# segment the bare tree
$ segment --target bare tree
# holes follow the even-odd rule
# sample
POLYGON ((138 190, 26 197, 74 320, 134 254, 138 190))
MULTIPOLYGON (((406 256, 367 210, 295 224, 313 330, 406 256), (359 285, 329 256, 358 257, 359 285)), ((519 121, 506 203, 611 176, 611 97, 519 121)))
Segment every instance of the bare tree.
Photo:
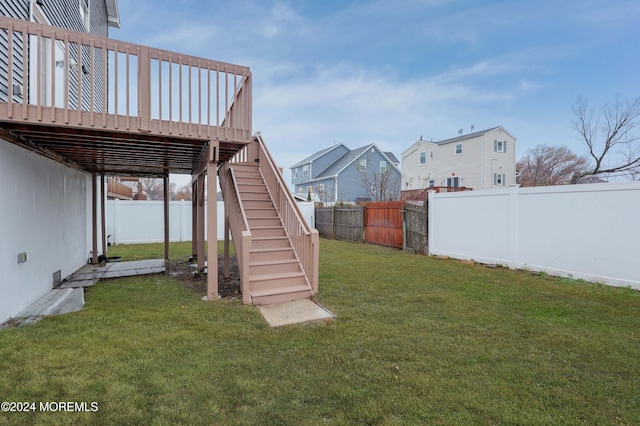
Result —
POLYGON ((185 185, 181 187, 176 190, 176 183, 170 183, 170 187, 171 197, 172 200, 179 200, 192 201, 192 188, 190 184, 185 185))
POLYGON ((515 165, 518 172, 517 182, 523 186, 539 186, 558 185, 571 183, 573 177, 582 173, 587 170, 588 164, 587 158, 583 156, 578 156, 565 146, 561 146, 557 147, 545 145, 539 145, 526 151, 526 155, 515 165))
MULTIPOLYGON (((377 170, 367 171, 366 167, 362 168, 358 168, 358 183, 365 191, 367 195, 374 201, 384 201, 395 200, 399 198, 400 182, 398 178, 394 175, 391 167, 387 166, 384 170, 377 170)), ((367 163, 369 162, 367 158, 367 163)))
POLYGON ((593 166, 574 177, 573 182, 578 182, 580 178, 588 175, 607 174, 622 174, 638 168, 640 164, 640 150, 638 146, 639 137, 631 133, 640 120, 640 97, 631 101, 618 98, 612 103, 606 103, 597 111, 590 107, 586 99, 579 97, 572 108, 576 117, 572 124, 582 140, 586 143, 590 157, 594 162, 593 166), (622 154, 626 149, 631 155, 627 158, 623 157, 613 160, 613 155, 622 154))
POLYGON ((150 200, 162 200, 163 184, 162 179, 156 178, 150 178, 146 177, 140 179, 142 187, 142 191, 147 195, 150 200))
MULTIPOLYGON (((164 184, 162 178, 150 178, 141 178, 140 180, 142 187, 143 192, 148 195, 150 200, 164 200, 164 184)), ((176 184, 170 182, 169 187, 169 200, 175 200, 176 184)))

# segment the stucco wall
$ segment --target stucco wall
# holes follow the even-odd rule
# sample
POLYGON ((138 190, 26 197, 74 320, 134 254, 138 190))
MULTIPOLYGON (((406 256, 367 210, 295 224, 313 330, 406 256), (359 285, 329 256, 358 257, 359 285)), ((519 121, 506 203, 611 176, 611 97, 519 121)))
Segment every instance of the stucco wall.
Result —
POLYGON ((0 323, 15 315, 52 289, 54 272, 60 269, 62 278, 68 276, 87 262, 91 248, 91 178, 88 174, 74 170, 0 139, 0 241, 0 323), (27 262, 19 264, 17 260, 18 253, 27 252, 27 262))

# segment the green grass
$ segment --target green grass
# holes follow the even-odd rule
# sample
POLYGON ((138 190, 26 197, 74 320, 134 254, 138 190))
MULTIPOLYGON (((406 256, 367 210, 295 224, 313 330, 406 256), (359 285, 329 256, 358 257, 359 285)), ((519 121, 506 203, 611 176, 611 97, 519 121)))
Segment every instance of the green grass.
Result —
MULTIPOLYGON (((48 319, 32 325, 0 331, 0 399, 6 401, 98 401, 99 411, 86 413, 0 413, 0 424, 151 424, 553 424, 640 424, 640 292, 617 288, 404 253, 393 249, 321 239, 320 290, 317 300, 337 315, 337 320, 271 329, 254 307, 228 301, 204 302, 180 281, 161 275, 104 281, 87 291, 85 310, 48 319)), ((175 244, 171 253, 181 253, 175 244)))

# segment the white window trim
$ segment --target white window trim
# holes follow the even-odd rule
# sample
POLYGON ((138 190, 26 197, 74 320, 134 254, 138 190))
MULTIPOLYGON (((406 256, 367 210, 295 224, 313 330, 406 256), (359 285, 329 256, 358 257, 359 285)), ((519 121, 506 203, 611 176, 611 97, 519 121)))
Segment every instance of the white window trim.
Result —
POLYGON ((302 173, 303 177, 305 177, 309 176, 309 165, 304 165, 302 168, 302 173))
POLYGON ((427 159, 426 151, 422 151, 420 152, 419 153, 419 165, 426 165, 426 157, 427 159), (424 155, 424 162, 423 159, 423 153, 424 155))
POLYGON ((367 164, 367 160, 365 159, 360 159, 358 163, 358 170, 362 172, 366 172, 367 164))
POLYGON ((463 144, 461 143, 455 145, 454 150, 455 155, 462 155, 463 153, 463 144), (460 152, 458 152, 458 147, 460 147, 460 152))
POLYGON ((80 16, 83 21, 83 23, 87 32, 90 32, 90 25, 91 19, 90 20, 91 13, 90 15, 91 7, 91 0, 79 0, 79 10, 80 16))
POLYGON ((297 179, 298 177, 298 170, 297 168, 292 170, 292 177, 293 179, 297 179))
POLYGON ((386 160, 380 160, 380 173, 382 174, 386 173, 387 169, 387 167, 386 160))
POLYGON ((494 186, 506 186, 506 174, 504 173, 494 173, 493 180, 494 186))

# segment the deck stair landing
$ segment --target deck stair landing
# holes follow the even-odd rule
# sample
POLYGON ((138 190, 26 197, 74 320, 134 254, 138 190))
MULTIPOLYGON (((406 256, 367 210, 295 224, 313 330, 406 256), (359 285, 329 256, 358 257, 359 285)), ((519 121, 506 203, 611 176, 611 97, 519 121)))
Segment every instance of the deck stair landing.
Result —
POLYGON ((298 259, 258 167, 257 163, 231 163, 236 178, 240 197, 247 219, 252 237, 252 243, 249 252, 249 286, 251 301, 254 305, 261 305, 279 303, 308 298, 312 295, 311 287, 298 259))

